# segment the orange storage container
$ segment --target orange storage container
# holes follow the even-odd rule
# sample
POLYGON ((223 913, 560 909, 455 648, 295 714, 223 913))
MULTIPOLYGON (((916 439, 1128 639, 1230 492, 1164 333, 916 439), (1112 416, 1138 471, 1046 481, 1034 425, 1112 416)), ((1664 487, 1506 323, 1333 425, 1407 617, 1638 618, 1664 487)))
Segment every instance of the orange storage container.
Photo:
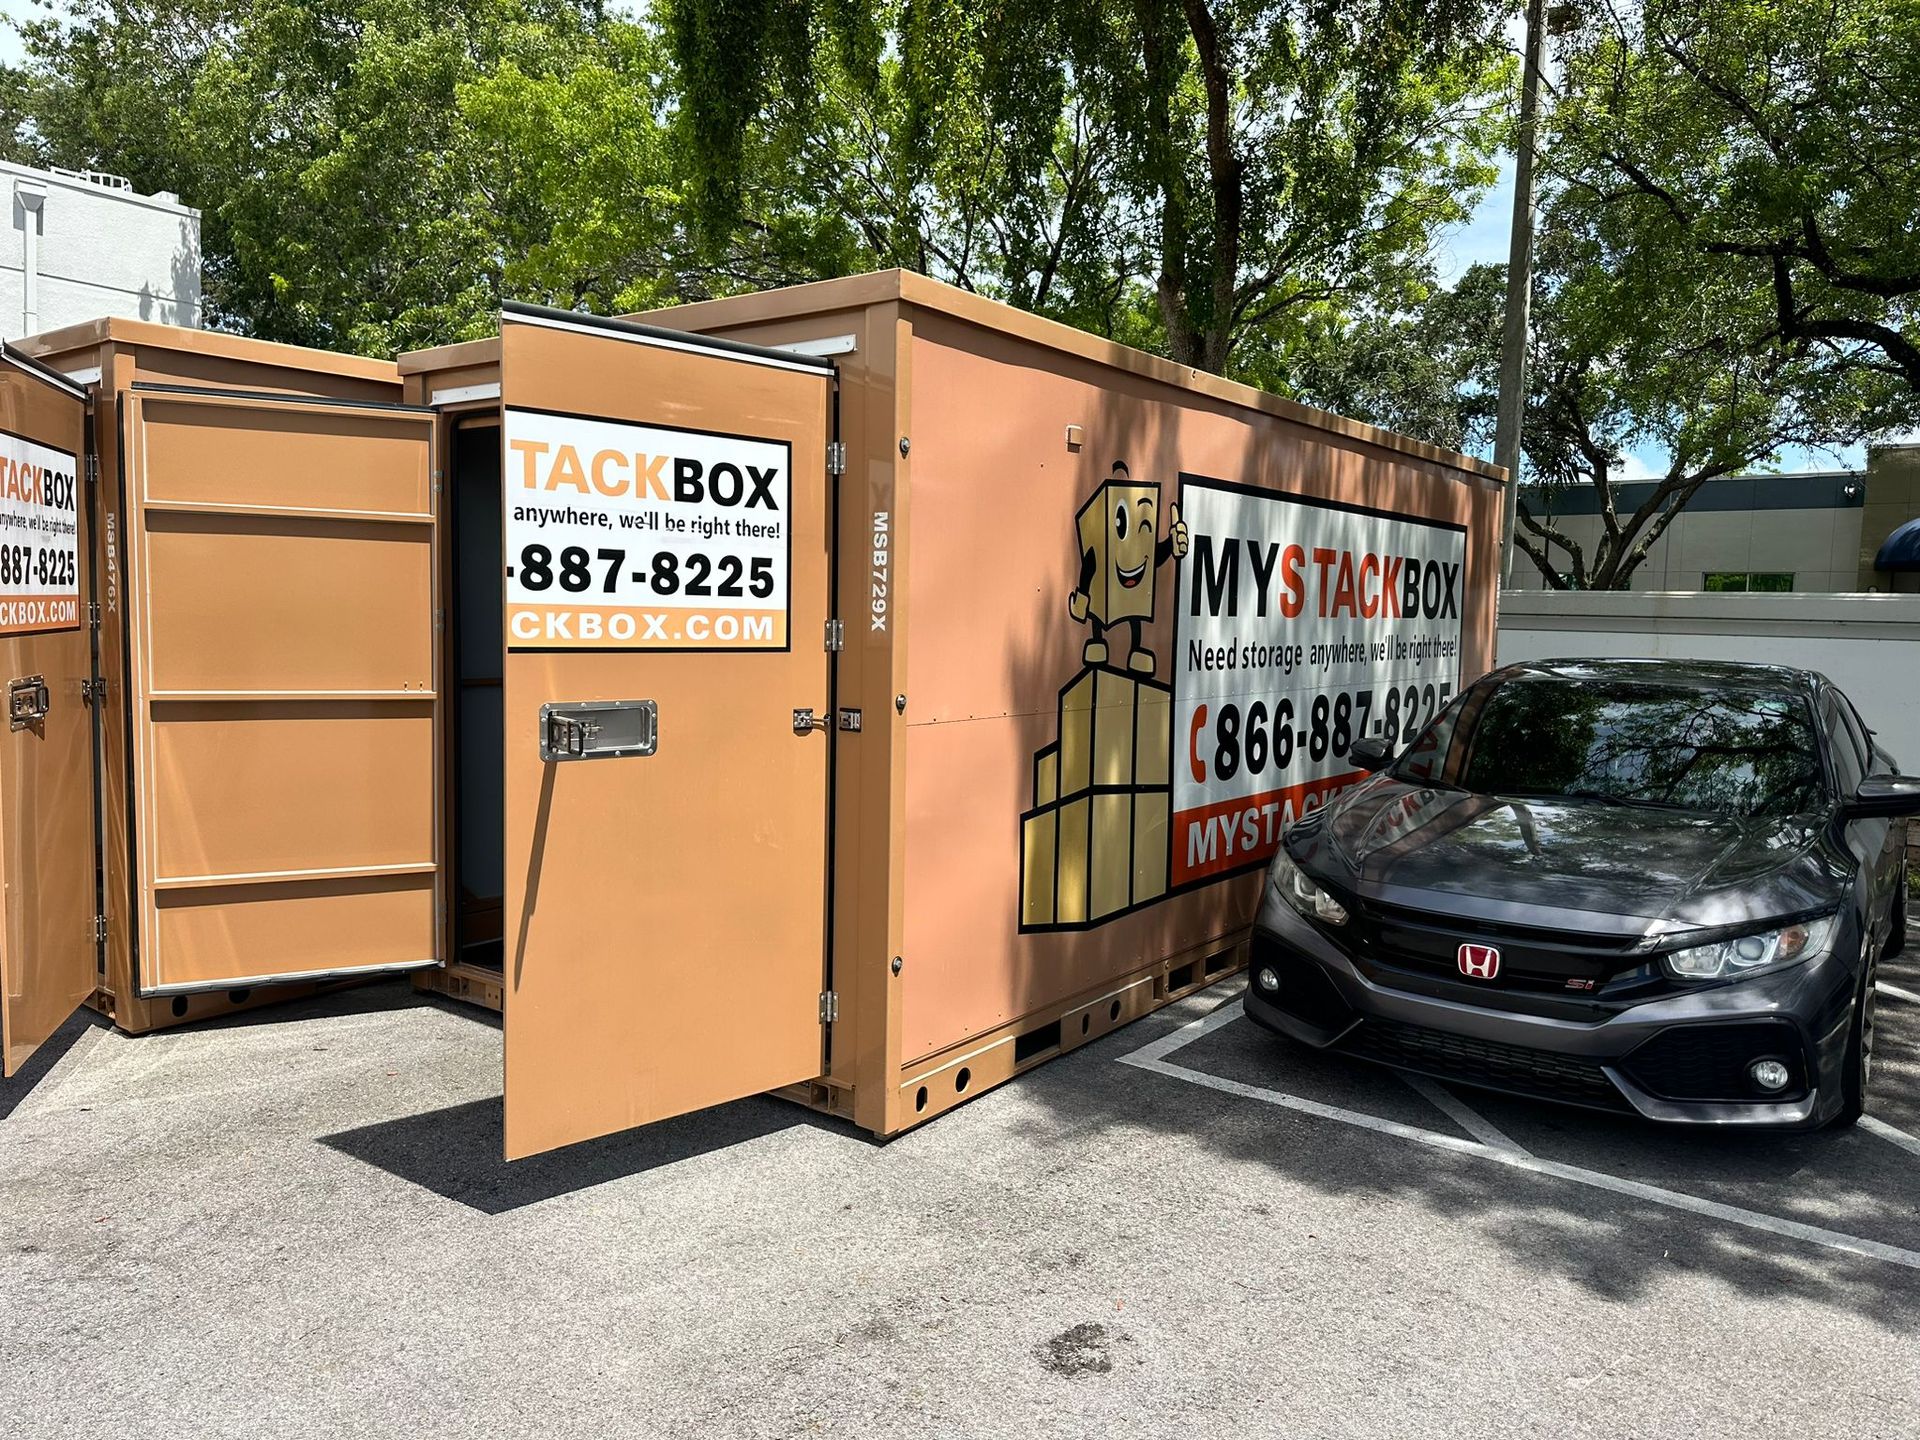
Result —
MULTIPOLYGON (((107 937, 93 978, 135 1028, 283 983, 417 967, 421 983, 504 1009, 507 1154, 525 1154, 772 1089, 890 1135, 1238 966, 1263 867, 1285 822, 1357 777, 1344 754, 1360 734, 1409 734, 1492 659, 1500 471, 1105 342, 909 274, 892 272, 685 307, 637 323, 509 306, 499 338, 400 357, 395 369, 222 339, 164 345, 156 330, 38 341, 37 350, 93 382, 96 432, 113 428, 92 568, 127 604, 101 624, 102 722, 101 804, 107 937), (240 370, 142 381, 201 343, 240 370)), ((37 1031, 74 995, 76 982, 32 1010, 37 1031)))

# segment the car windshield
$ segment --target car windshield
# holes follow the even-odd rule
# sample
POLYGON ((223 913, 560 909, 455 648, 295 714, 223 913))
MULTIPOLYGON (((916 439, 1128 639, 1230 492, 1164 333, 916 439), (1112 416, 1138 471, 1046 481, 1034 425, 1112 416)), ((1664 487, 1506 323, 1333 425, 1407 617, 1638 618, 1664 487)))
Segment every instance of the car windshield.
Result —
POLYGON ((1394 769, 1402 778, 1437 782, 1480 793, 1514 797, 1547 797, 1743 816, 1800 814, 1820 808, 1825 790, 1807 702, 1792 694, 1638 681, 1527 676, 1473 689, 1417 741, 1394 769))

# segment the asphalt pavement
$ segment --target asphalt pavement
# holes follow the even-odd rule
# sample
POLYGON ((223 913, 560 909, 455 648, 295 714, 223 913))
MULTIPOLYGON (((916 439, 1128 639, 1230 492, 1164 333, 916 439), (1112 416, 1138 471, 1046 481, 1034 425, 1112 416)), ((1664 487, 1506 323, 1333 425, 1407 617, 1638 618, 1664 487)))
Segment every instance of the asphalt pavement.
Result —
POLYGON ((1155 1436, 1915 1436, 1920 1417, 1920 967, 1910 958, 1886 970, 1875 1128, 1802 1136, 1682 1134, 1424 1083, 1282 1044, 1237 1014, 1237 981, 1193 997, 886 1144, 782 1102, 760 1098, 510 1166, 500 1161, 500 1032, 484 1015, 386 984, 139 1039, 79 1019, 20 1080, 0 1084, 0 1431, 11 1440, 62 1436, 1155 1436))

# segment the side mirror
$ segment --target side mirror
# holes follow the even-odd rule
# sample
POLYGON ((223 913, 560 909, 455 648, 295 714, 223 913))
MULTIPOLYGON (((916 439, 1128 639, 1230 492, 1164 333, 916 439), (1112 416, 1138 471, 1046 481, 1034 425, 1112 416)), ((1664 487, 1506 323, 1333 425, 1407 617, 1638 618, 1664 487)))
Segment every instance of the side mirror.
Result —
POLYGON ((1920 776, 1880 774, 1866 777, 1842 808, 1846 819, 1891 818, 1920 814, 1920 776))
POLYGON ((1383 738, 1370 736, 1355 740, 1349 748, 1348 758, 1351 763, 1369 772, 1378 772, 1391 763, 1394 757, 1392 748, 1383 738))

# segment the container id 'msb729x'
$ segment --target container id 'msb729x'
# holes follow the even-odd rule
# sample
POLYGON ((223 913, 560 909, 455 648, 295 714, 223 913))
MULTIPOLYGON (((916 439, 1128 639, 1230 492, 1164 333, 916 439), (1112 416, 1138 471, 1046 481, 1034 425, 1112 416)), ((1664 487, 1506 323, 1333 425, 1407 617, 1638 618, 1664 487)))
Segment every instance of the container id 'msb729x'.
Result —
POLYGON ((16 448, 0 513, 28 552, 26 581, 0 572, 0 619, 17 723, 4 762, 8 1068, 85 998, 139 1030, 342 977, 415 969, 418 983, 504 1010, 506 1153, 520 1156, 770 1089, 892 1134, 1236 967, 1264 867, 1286 822, 1359 777, 1346 752, 1358 736, 1409 737, 1491 659, 1500 473, 1481 463, 1271 398, 906 274, 888 273, 686 307, 638 322, 508 306, 498 338, 372 362, 114 321, 29 342, 3 376, 16 448))

